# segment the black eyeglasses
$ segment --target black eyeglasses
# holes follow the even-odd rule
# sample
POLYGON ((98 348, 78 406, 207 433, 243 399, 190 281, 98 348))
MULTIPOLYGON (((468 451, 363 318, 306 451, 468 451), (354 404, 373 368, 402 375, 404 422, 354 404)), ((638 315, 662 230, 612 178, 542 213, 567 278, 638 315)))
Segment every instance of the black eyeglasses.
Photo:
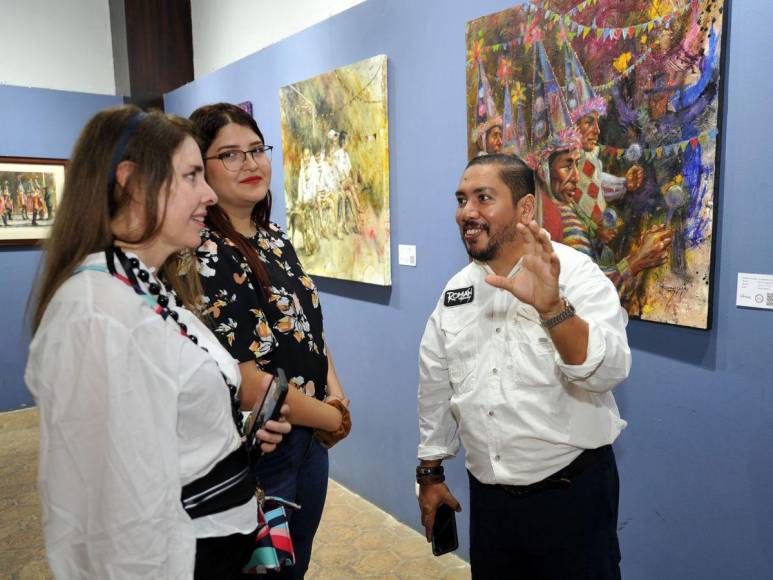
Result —
POLYGON ((247 157, 248 153, 254 162, 258 163, 263 160, 271 161, 271 152, 274 146, 266 145, 261 145, 245 151, 241 150, 229 150, 221 153, 216 156, 204 158, 207 160, 219 159, 223 164, 226 170, 233 171, 239 171, 242 167, 247 157))

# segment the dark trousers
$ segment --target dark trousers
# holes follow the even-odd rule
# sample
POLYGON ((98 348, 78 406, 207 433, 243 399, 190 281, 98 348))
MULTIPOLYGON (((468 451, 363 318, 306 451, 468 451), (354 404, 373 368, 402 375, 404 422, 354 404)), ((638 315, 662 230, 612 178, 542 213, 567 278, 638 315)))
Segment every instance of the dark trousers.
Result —
POLYGON ((309 564, 313 540, 321 519, 327 491, 329 465, 327 451, 315 438, 311 429, 295 426, 274 452, 263 456, 258 465, 258 475, 261 487, 266 495, 278 496, 302 505, 299 511, 287 509, 290 531, 296 558, 296 565, 284 568, 278 573, 269 575, 269 578, 294 579, 303 579, 309 564))
POLYGON ((571 485, 564 487, 550 487, 522 495, 514 495, 500 486, 483 484, 470 474, 470 535, 472 576, 474 580, 618 580, 620 556, 617 534, 619 483, 616 462, 611 446, 600 449, 599 459, 571 478, 571 485))
POLYGON ((223 537, 203 538, 198 539, 196 545, 194 580, 236 580, 243 577, 241 573, 242 567, 248 563, 252 554, 255 544, 256 531, 249 534, 235 534, 223 537))

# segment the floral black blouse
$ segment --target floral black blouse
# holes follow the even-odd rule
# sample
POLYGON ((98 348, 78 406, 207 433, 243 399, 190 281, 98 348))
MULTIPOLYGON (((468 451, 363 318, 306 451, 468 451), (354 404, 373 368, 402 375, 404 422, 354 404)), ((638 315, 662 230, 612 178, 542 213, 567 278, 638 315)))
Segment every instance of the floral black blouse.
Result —
POLYGON ((306 275, 286 234, 274 222, 259 230, 250 241, 264 264, 271 284, 267 292, 267 300, 255 287, 256 281, 246 260, 236 246, 228 239, 206 228, 202 233, 202 243, 197 251, 200 275, 204 290, 205 311, 214 319, 214 332, 225 348, 239 363, 254 359, 262 370, 272 373, 278 368, 284 368, 290 383, 306 393, 321 400, 325 397, 328 363, 323 331, 323 319, 317 291, 313 281, 306 275))

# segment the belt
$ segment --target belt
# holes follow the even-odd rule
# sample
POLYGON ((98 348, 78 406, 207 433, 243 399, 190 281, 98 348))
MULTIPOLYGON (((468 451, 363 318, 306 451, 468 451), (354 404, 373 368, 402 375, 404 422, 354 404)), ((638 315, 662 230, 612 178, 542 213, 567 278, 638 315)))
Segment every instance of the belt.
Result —
POLYGON ((580 475, 583 471, 600 460, 603 455, 607 453, 611 446, 607 445, 594 449, 586 449, 568 465, 555 473, 540 481, 527 485, 512 485, 498 484, 497 486, 513 496, 523 496, 551 489, 562 489, 571 487, 573 479, 580 475))
POLYGON ((181 499, 184 509, 192 519, 224 511, 245 503, 255 496, 256 486, 256 480, 250 462, 249 454, 244 443, 216 464, 207 474, 182 487, 181 499))

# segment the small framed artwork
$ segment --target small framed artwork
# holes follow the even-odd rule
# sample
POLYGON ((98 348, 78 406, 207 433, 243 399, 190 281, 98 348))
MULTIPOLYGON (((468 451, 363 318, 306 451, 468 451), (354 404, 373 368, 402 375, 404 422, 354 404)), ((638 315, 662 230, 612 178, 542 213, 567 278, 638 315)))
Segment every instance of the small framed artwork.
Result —
POLYGON ((56 159, 0 157, 0 245, 35 245, 47 237, 54 220, 64 187, 66 159, 56 159))

